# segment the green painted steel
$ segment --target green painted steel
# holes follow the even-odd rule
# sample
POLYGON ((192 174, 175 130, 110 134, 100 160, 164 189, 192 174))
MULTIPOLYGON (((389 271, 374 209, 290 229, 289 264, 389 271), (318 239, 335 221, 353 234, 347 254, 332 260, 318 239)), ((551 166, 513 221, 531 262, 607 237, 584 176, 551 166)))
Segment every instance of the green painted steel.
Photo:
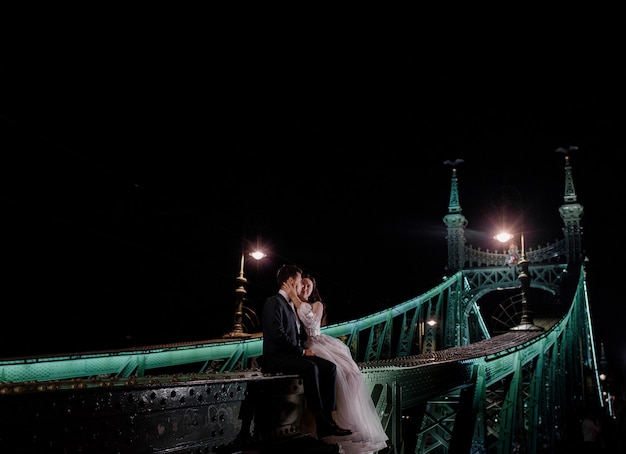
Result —
MULTIPOLYGON (((354 338, 367 335, 366 352, 358 352, 359 342, 349 343, 355 357, 360 363, 404 356, 460 345, 467 345, 472 337, 485 338, 489 336, 476 304, 477 298, 484 294, 487 282, 495 288, 503 286, 496 278, 503 275, 487 269, 459 272, 424 294, 388 309, 354 320, 326 326, 321 330, 326 334, 339 338, 354 338), (470 335, 471 318, 480 328, 478 332, 470 335), (427 321, 432 318, 437 321, 434 328, 428 328, 427 321), (418 339, 420 326, 425 330, 424 339, 418 339), (396 349, 391 348, 395 333, 397 340, 396 349), (445 313, 443 306, 454 307, 445 313), (472 282, 477 282, 478 286, 472 287, 472 282), (444 332, 450 339, 444 338, 444 332)), ((201 343, 171 344, 119 351, 90 352, 51 356, 0 360, 0 382, 44 381, 103 376, 115 376, 122 377, 151 375, 153 371, 197 364, 198 373, 207 369, 207 362, 214 364, 214 369, 219 371, 246 370, 250 368, 251 360, 262 355, 262 340, 259 336, 240 340, 220 340, 201 343)), ((532 271, 540 275, 542 267, 534 267, 532 271)), ((553 271, 550 275, 557 278, 560 273, 553 271)), ((558 280, 550 284, 556 289, 558 280)))
MULTIPOLYGON (((554 439, 555 435, 541 421, 549 422, 552 427, 566 427, 561 415, 551 413, 548 408, 572 408, 572 399, 593 401, 599 406, 603 406, 598 372, 584 270, 580 274, 568 312, 549 329, 520 344, 513 344, 494 352, 450 362, 446 358, 463 358, 462 352, 480 345, 481 342, 428 352, 417 351, 401 357, 395 356, 359 363, 371 392, 377 389, 381 413, 392 424, 405 410, 423 405, 425 426, 419 439, 424 443, 434 444, 444 452, 448 449, 456 420, 461 390, 470 387, 474 388, 473 407, 480 408, 478 402, 491 402, 491 406, 476 416, 472 444, 485 446, 489 452, 507 452, 512 437, 519 438, 521 427, 531 428, 538 433, 535 438, 523 433, 526 443, 537 443, 539 439, 554 439), (440 381, 441 374, 452 380, 441 391, 433 381, 440 381), (442 362, 429 361, 430 355, 438 355, 442 362), (519 408, 532 409, 520 415, 519 408)), ((108 376, 126 377, 166 367, 181 365, 198 364, 198 370, 206 369, 208 363, 237 365, 261 354, 261 337, 235 341, 224 341, 194 345, 175 345, 120 352, 98 352, 55 357, 3 361, 1 365, 2 387, 6 388, 8 382, 41 381, 108 376)), ((391 336, 395 324, 415 319, 415 314, 449 300, 451 295, 461 291, 465 309, 473 307, 474 291, 483 287, 472 288, 464 283, 494 278, 490 270, 485 270, 485 276, 480 271, 460 272, 424 294, 387 310, 356 320, 326 327, 326 334, 354 339, 355 333, 367 331, 371 338, 383 339, 391 336)), ((409 340, 405 339, 397 344, 405 351, 409 340)), ((499 340, 498 336, 482 341, 499 340)), ((385 351, 370 347, 370 351, 385 351)), ((358 349, 358 342, 350 345, 358 349)), ((459 314, 472 311, 464 309, 459 314)))
MULTIPOLYGON (((587 405, 604 408, 582 250, 580 220, 583 210, 577 201, 567 155, 565 204, 559 210, 565 223, 565 239, 554 244, 522 251, 522 259, 528 258, 532 280, 529 288, 540 289, 558 300, 563 309, 556 319, 552 313, 536 323, 537 330, 510 330, 503 334, 493 333, 481 312, 481 300, 498 289, 520 289, 520 266, 508 264, 508 254, 475 249, 465 244, 464 230, 468 220, 461 214, 456 168, 453 173, 449 212, 444 221, 448 227, 448 269, 452 272, 441 283, 423 294, 395 306, 358 319, 322 327, 322 333, 344 340, 358 362, 396 454, 405 453, 401 419, 410 412, 420 422, 416 438, 415 453, 508 452, 537 452, 540 445, 549 447, 548 452, 556 452, 569 423, 567 416, 587 405)), ((183 367, 187 370, 230 372, 254 370, 262 351, 261 334, 252 334, 247 338, 152 346, 122 351, 90 352, 64 355, 0 360, 0 393, 16 392, 22 382, 47 382, 57 380, 144 376, 183 367)))

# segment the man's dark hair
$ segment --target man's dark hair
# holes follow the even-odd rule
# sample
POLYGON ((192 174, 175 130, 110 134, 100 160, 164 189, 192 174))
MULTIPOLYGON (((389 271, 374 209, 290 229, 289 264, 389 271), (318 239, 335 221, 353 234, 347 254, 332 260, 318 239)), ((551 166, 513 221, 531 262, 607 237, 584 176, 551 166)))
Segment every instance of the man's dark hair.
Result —
POLYGON ((295 265, 285 264, 278 269, 277 275, 277 281, 280 286, 291 277, 296 277, 298 273, 302 276, 302 269, 295 265))

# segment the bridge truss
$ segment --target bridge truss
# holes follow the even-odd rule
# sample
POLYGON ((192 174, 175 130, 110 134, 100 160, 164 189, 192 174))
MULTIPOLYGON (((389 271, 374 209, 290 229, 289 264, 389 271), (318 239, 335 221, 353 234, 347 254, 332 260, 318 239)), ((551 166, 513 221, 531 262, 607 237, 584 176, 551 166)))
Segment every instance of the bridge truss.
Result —
MULTIPOLYGON (((323 327, 324 333, 341 339, 348 345, 359 364, 396 452, 400 454, 407 432, 406 418, 410 418, 416 433, 415 452, 513 452, 516 443, 532 450, 542 444, 557 446, 568 424, 565 416, 589 401, 602 405, 584 269, 576 277, 562 264, 532 266, 533 286, 551 296, 542 307, 535 307, 535 322, 543 329, 536 331, 514 331, 493 336, 480 306, 482 298, 499 289, 516 289, 517 266, 475 268, 457 272, 426 293, 391 308, 355 320, 323 327)), ((248 339, 161 345, 132 350, 82 353, 0 361, 0 393, 7 394, 19 392, 20 386, 46 383, 45 389, 54 389, 54 383, 65 380, 116 380, 185 372, 194 374, 255 370, 255 362, 262 352, 262 337, 252 335, 248 339)))

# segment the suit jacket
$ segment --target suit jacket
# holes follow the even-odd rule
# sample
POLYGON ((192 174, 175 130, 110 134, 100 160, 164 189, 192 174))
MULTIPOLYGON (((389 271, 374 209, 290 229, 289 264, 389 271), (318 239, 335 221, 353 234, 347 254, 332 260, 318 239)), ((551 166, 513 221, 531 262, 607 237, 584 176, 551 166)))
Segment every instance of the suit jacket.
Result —
POLYGON ((302 357, 303 345, 307 338, 306 330, 304 326, 300 323, 300 330, 297 329, 296 316, 288 302, 282 294, 278 293, 266 299, 262 313, 263 347, 263 360, 264 368, 271 372, 276 368, 272 366, 293 356, 302 357))

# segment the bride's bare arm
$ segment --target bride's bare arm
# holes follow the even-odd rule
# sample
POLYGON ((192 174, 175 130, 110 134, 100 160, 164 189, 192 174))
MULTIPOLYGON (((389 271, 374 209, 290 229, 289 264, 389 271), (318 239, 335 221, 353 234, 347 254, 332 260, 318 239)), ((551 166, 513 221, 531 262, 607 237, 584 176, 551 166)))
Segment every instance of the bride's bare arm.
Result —
POLYGON ((314 313, 317 319, 321 320, 323 313, 324 308, 322 303, 319 301, 312 303, 312 310, 314 313))

